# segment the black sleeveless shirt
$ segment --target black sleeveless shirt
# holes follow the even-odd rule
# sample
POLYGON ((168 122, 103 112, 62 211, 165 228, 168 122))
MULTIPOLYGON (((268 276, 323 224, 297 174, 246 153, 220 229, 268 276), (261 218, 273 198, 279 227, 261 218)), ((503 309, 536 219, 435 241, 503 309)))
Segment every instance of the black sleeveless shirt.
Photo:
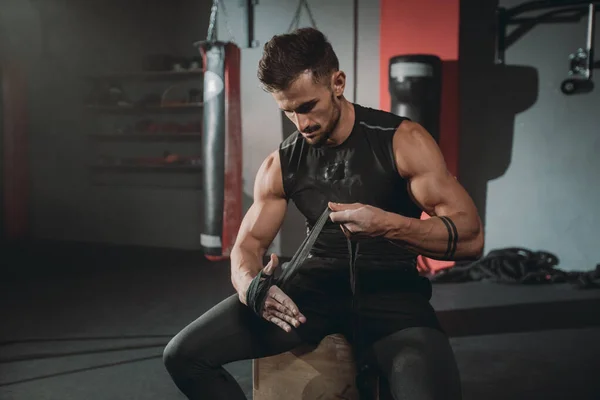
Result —
MULTIPOLYGON (((400 176, 397 170, 393 150, 393 136, 398 126, 406 119, 384 111, 369 108, 354 104, 355 120, 350 136, 341 144, 334 147, 315 147, 308 144, 297 131, 281 143, 279 147, 284 189, 287 199, 293 202, 306 219, 307 229, 311 228, 327 206, 328 201, 343 203, 363 203, 391 212, 414 218, 420 218, 421 210, 411 199, 407 189, 407 181, 400 176)), ((382 238, 369 238, 360 242, 359 257, 364 260, 371 260, 396 266, 400 265, 416 267, 416 255, 382 238)), ((317 240, 311 253, 316 257, 337 258, 348 258, 347 241, 339 226, 329 220, 317 240)))

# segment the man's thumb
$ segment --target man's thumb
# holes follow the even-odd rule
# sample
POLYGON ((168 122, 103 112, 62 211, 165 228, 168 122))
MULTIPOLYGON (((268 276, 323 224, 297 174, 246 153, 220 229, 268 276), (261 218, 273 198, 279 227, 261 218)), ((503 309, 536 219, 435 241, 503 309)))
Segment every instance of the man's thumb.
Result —
POLYGON ((266 274, 271 275, 278 265, 279 263, 278 257, 274 254, 271 254, 270 260, 268 264, 265 266, 264 271, 266 274))

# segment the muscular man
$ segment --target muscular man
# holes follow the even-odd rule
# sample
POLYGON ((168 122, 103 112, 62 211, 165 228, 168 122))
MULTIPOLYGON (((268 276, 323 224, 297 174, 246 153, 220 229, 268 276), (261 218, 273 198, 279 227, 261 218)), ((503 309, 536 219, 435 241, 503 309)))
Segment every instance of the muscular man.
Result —
POLYGON ((428 132, 419 124, 392 114, 354 104, 344 98, 345 75, 331 46, 322 33, 314 29, 301 29, 292 33, 273 37, 265 46, 258 73, 259 80, 298 130, 264 161, 256 177, 253 204, 244 217, 231 258, 231 281, 238 294, 225 299, 182 330, 165 348, 164 362, 176 385, 190 399, 245 399, 242 390, 222 366, 233 361, 270 356, 290 350, 303 343, 317 343, 328 334, 341 333, 374 355, 373 362, 389 385, 395 399, 461 399, 460 378, 451 348, 430 304, 431 287, 429 281, 417 274, 416 258, 419 253, 432 258, 452 260, 480 257, 483 245, 483 234, 480 219, 471 198, 447 169, 440 150, 428 132), (284 290, 276 285, 268 287, 266 298, 256 313, 248 305, 248 288, 259 272, 271 276, 278 264, 277 256, 272 255, 269 263, 263 267, 263 256, 280 228, 290 199, 295 204, 311 227, 328 206, 332 211, 308 258, 284 290), (355 268, 355 289, 351 285, 347 237, 358 244, 355 268), (419 218, 423 210, 433 217, 425 220, 419 218))

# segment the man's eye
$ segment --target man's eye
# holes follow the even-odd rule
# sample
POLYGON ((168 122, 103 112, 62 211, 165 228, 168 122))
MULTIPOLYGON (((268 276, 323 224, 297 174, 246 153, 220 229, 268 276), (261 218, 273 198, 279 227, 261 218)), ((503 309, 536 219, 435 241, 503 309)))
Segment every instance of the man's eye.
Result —
POLYGON ((316 103, 312 103, 304 105, 303 105, 297 109, 297 112, 300 113, 307 113, 311 111, 314 108, 315 104, 316 103))

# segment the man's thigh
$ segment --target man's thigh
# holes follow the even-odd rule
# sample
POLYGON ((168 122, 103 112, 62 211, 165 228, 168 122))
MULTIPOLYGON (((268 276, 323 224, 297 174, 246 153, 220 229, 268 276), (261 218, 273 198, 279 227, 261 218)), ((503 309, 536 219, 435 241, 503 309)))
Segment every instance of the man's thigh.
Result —
POLYGON ((318 279, 312 276, 308 277, 303 275, 292 281, 286 292, 298 307, 299 311, 306 317, 306 322, 295 330, 305 343, 317 344, 327 335, 335 333, 342 333, 350 317, 351 298, 348 291, 343 293, 337 284, 332 284, 331 279, 318 279))
POLYGON ((218 366, 231 362, 246 359, 266 357, 288 351, 306 342, 317 343, 321 339, 336 330, 330 307, 320 306, 325 299, 318 294, 295 287, 292 291, 299 300, 298 306, 307 319, 304 324, 288 333, 274 324, 259 317, 239 301, 237 294, 230 296, 214 306, 184 328, 173 338, 167 347, 170 351, 194 359, 200 359, 214 366, 218 366))
POLYGON ((184 328, 171 340, 167 347, 167 351, 172 354, 176 354, 189 359, 198 359, 212 366, 220 366, 230 362, 266 356, 287 351, 301 344, 302 340, 296 332, 287 333, 272 323, 258 317, 247 307, 240 302, 237 295, 232 295, 214 306, 184 328))
POLYGON ((395 399, 400 400, 458 400, 462 398, 460 376, 452 348, 446 335, 439 330, 426 327, 413 327, 401 330, 382 339, 373 344, 374 356, 378 367, 384 376, 395 399))
POLYGON ((434 310, 427 298, 417 292, 401 292, 361 293, 357 301, 358 305, 355 315, 356 323, 359 327, 360 336, 356 338, 366 347, 394 333, 410 327, 429 327, 435 329, 442 330, 434 310))

